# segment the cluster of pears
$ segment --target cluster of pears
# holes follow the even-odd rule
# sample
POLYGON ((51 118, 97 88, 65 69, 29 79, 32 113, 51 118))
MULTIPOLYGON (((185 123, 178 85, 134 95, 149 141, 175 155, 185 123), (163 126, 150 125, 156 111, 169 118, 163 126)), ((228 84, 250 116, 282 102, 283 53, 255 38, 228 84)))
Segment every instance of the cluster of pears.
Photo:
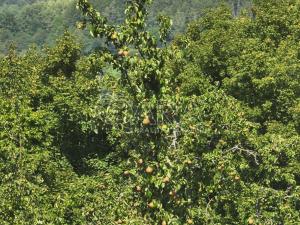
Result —
MULTIPOLYGON (((145 168, 145 172, 149 175, 153 174, 154 170, 154 168, 150 166, 148 166, 145 168)), ((147 205, 149 209, 155 209, 157 205, 155 201, 152 201, 147 204, 147 205)), ((165 176, 162 181, 165 183, 165 184, 170 182, 171 180, 171 178, 169 176, 165 176)), ((142 123, 145 125, 149 125, 150 123, 149 117, 146 116, 144 119, 146 123, 142 123)), ((141 166, 144 164, 144 160, 143 159, 139 159, 137 162, 138 165, 141 166)), ((176 191, 170 191, 169 195, 172 197, 176 197, 176 191)), ((137 187, 136 185, 136 190, 137 192, 141 192, 142 191, 142 187, 138 185, 137 187)), ((191 219, 189 219, 185 222, 188 224, 194 224, 193 220, 191 219)), ((164 220, 160 223, 163 225, 167 225, 168 224, 166 220, 164 220)))
MULTIPOLYGON (((122 57, 127 57, 129 55, 129 51, 126 49, 121 49, 118 51, 118 55, 122 57)), ((112 41, 117 41, 118 39, 118 34, 117 32, 113 32, 111 36, 110 37, 112 41)))
MULTIPOLYGON (((149 116, 147 115, 145 115, 143 119, 142 123, 144 126, 148 126, 151 125, 151 120, 149 116)), ((147 166, 144 170, 145 173, 149 175, 153 174, 155 169, 151 166, 147 166)), ((157 206, 157 204, 154 199, 147 204, 147 207, 150 209, 155 209, 157 206)), ((166 184, 170 182, 171 182, 171 178, 169 176, 165 176, 162 181, 162 182, 166 184)), ((138 159, 136 162, 138 166, 142 167, 144 164, 144 160, 142 159, 138 159)), ((138 192, 142 192, 142 188, 140 185, 136 185, 138 186, 135 186, 135 191, 138 192)), ((176 198, 176 191, 170 191, 169 195, 173 198, 176 198)), ((187 219, 186 222, 186 224, 194 224, 194 221, 191 219, 187 219)), ((165 220, 163 220, 162 222, 161 220, 161 225, 166 225, 169 223, 165 220)), ((189 165, 193 164, 191 160, 188 160, 185 162, 189 165)), ((124 174, 126 176, 130 175, 130 173, 129 171, 125 171, 124 174)))
POLYGON ((129 51, 127 50, 120 49, 118 52, 118 55, 123 57, 127 57, 129 55, 129 51))

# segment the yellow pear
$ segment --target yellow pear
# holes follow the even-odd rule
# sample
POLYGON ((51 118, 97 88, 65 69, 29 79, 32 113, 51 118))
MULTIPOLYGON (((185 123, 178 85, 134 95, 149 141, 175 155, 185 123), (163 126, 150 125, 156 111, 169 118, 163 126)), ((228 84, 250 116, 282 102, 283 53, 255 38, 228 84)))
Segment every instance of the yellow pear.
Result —
POLYGON ((136 186, 136 191, 139 192, 143 189, 139 186, 136 186))
POLYGON ((111 36, 112 41, 113 40, 116 40, 118 36, 117 37, 117 32, 114 32, 111 36))
POLYGON ((145 116, 143 120, 143 124, 145 125, 149 125, 151 122, 148 116, 145 116))
POLYGON ((143 163, 143 159, 140 159, 136 162, 140 165, 144 164, 143 163))
POLYGON ((120 56, 123 56, 123 52, 124 52, 121 48, 118 52, 119 57, 120 56))
POLYGON ((148 205, 149 208, 153 209, 155 206, 156 205, 152 202, 151 201, 148 205))
POLYGON ((248 224, 254 224, 254 219, 253 218, 249 218, 248 220, 248 224))
POLYGON ((187 221, 188 224, 193 224, 193 220, 189 219, 187 221))
POLYGON ((129 55, 129 51, 125 50, 123 52, 123 56, 126 57, 129 55))
POLYGON ((170 178, 167 176, 163 179, 163 183, 166 183, 170 182, 170 178))
POLYGON ((147 171, 145 172, 149 174, 153 173, 154 169, 152 167, 148 166, 145 171, 147 171))

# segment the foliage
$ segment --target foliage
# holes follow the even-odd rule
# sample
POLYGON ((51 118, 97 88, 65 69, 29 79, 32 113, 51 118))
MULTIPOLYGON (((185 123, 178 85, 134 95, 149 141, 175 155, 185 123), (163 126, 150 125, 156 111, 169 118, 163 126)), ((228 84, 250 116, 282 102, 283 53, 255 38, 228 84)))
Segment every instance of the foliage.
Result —
POLYGON ((102 170, 110 163, 105 161, 97 163, 89 162, 89 158, 104 155, 108 151, 101 133, 95 134, 90 122, 92 117, 89 108, 98 97, 99 81, 96 77, 99 66, 95 63, 92 56, 79 59, 79 48, 67 33, 64 38, 58 42, 56 47, 40 53, 33 49, 29 51, 23 56, 16 55, 13 50, 5 57, 1 59, 1 107, 0 120, 1 130, 0 134, 1 152, 0 177, 1 187, 0 194, 2 199, 0 207, 0 224, 61 224, 78 223, 93 224, 122 211, 122 203, 126 207, 126 202, 120 202, 117 209, 114 203, 124 191, 122 182, 112 178, 117 176, 119 168, 114 169, 113 164, 108 170, 102 170), (92 173, 97 167, 97 173, 92 173), (100 203, 104 207, 99 207, 100 203))
POLYGON ((55 46, 41 51, 32 48, 22 55, 17 54, 13 47, 0 61, 0 198, 0 224, 225 224, 296 224, 300 219, 300 151, 299 121, 298 36, 299 13, 296 0, 284 1, 280 4, 257 3, 251 12, 246 11, 235 18, 227 7, 221 7, 192 23, 187 32, 168 44, 171 21, 168 17, 160 16, 158 20, 158 35, 145 25, 151 0, 126 1, 124 19, 115 24, 86 0, 79 0, 77 6, 84 15, 77 25, 82 29, 87 28, 91 36, 107 45, 86 56, 82 56, 81 48, 69 33, 65 33, 55 46), (288 20, 280 15, 289 15, 288 20))
MULTIPOLYGON (((0 0, 0 53, 4 53, 11 42, 16 43, 18 51, 24 51, 33 44, 43 47, 45 45, 49 45, 53 46, 57 37, 61 36, 66 29, 74 34, 78 40, 84 44, 83 48, 85 52, 90 52, 94 49, 104 46, 103 42, 98 42, 81 32, 76 31, 75 26, 80 17, 80 13, 75 8, 76 0, 70 0, 58 1, 54 0, 0 0)), ((187 23, 197 18, 203 14, 207 8, 213 7, 219 4, 221 0, 182 1, 176 0, 171 1, 162 0, 154 1, 149 11, 150 13, 147 22, 153 31, 157 32, 156 16, 160 14, 167 15, 171 15, 174 22, 174 24, 171 36, 184 31, 187 23)), ((124 17, 123 9, 125 5, 125 0, 106 0, 96 1, 92 1, 95 8, 100 9, 108 18, 116 23, 121 23, 124 17)))

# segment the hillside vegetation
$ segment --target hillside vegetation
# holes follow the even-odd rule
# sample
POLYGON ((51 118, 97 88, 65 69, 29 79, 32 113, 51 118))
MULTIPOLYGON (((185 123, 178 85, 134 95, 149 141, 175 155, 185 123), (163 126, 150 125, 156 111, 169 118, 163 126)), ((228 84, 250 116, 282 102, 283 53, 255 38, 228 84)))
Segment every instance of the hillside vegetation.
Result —
MULTIPOLYGON (((47 45, 45 46, 53 45, 56 39, 63 34, 65 30, 68 30, 76 36, 77 40, 84 44, 84 51, 88 52, 95 48, 103 46, 103 42, 96 41, 81 32, 76 32, 76 22, 80 19, 80 14, 75 8, 76 0, 64 0, 60 1, 56 0, 0 0, 0 53, 5 51, 12 42, 16 44, 18 50, 25 50, 33 44, 40 46, 47 45)), ((195 0, 191 1, 173 0, 156 0, 151 7, 148 23, 151 30, 157 33, 156 27, 156 17, 161 13, 166 14, 171 16, 173 21, 173 27, 172 36, 177 33, 184 31, 188 22, 201 16, 206 9, 216 6, 222 2, 221 0, 195 0)), ((103 0, 99 1, 93 0, 94 6, 98 9, 113 22, 120 23, 124 17, 125 0, 103 0)), ((240 1, 240 6, 246 6, 246 1, 240 1)), ((232 5, 231 1, 227 2, 232 5)))
POLYGON ((258 0, 249 10, 234 17, 231 8, 224 5, 208 11, 204 16, 190 23, 186 31, 170 41, 171 22, 167 16, 160 16, 155 29, 145 27, 147 9, 154 7, 149 0, 132 0, 123 5, 125 21, 113 22, 102 14, 88 0, 79 0, 77 6, 81 15, 76 26, 86 31, 80 31, 103 43, 103 47, 85 55, 73 35, 66 31, 53 47, 40 50, 32 47, 21 54, 12 46, 6 54, 0 58, 0 225, 62 224, 111 225, 117 224, 146 225, 218 225, 252 225, 296 225, 300 220, 300 0, 258 0))

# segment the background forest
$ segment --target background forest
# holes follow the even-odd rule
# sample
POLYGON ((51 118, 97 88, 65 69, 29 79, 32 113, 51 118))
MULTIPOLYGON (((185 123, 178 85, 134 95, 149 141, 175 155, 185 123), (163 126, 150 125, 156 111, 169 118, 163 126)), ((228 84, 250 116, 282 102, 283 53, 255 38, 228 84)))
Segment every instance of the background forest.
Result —
POLYGON ((205 225, 239 225, 243 224, 268 225, 298 225, 300 218, 300 0, 265 0, 255 1, 237 13, 232 9, 232 3, 221 5, 211 1, 167 1, 133 0, 120 4, 116 1, 12 1, 1 1, 1 34, 1 39, 8 43, 14 39, 19 47, 9 46, 0 59, 0 225, 54 224, 97 225, 129 224, 134 225, 182 225, 186 224, 205 225), (167 16, 155 17, 162 8, 173 17, 175 29, 167 16), (53 43, 52 47, 27 47, 32 41, 40 45, 53 43), (214 7, 202 14, 202 9, 215 4, 214 7), (106 7, 101 7, 95 2, 102 2, 106 7), (53 41, 62 32, 61 38, 53 41))
MULTIPOLYGON (((75 8, 76 0, 64 0, 60 1, 56 0, 0 0, 0 53, 7 49, 11 42, 15 43, 20 51, 25 50, 33 44, 41 46, 45 45, 49 46, 54 44, 57 37, 61 36, 67 29, 76 36, 81 43, 84 43, 84 51, 88 52, 95 48, 103 46, 102 42, 94 40, 84 33, 76 31, 76 23, 80 17, 80 13, 75 8)), ((179 0, 160 0, 154 2, 150 9, 149 21, 148 22, 152 30, 157 33, 156 18, 160 13, 170 15, 173 21, 172 36, 177 33, 184 31, 188 22, 200 17, 204 11, 221 3, 227 3, 233 9, 233 3, 236 3, 238 11, 241 7, 245 7, 249 1, 245 0, 241 0, 237 1, 233 0, 179 0)), ((124 14, 123 10, 125 5, 125 0, 103 0, 99 1, 93 0, 94 7, 101 10, 102 13, 108 17, 110 21, 119 23, 124 18, 124 14)))

